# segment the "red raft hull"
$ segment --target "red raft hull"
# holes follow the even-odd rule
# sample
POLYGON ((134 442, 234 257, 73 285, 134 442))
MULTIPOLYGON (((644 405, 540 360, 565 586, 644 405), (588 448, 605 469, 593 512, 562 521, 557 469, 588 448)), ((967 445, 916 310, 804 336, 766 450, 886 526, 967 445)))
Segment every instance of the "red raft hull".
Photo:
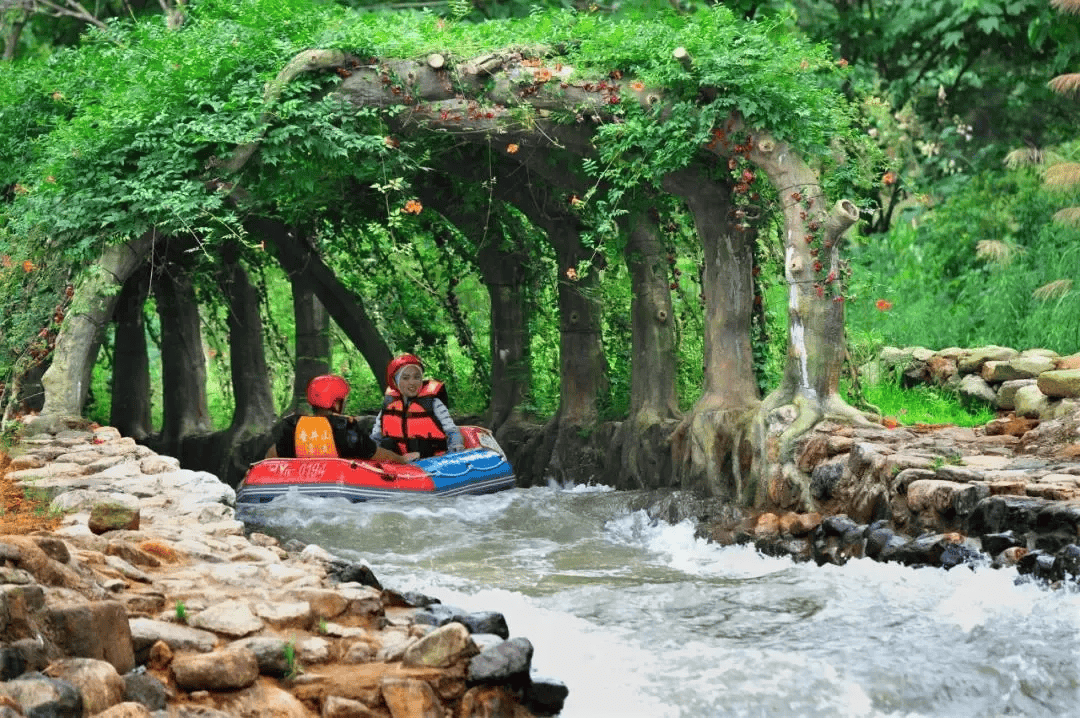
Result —
POLYGON ((266 459, 253 464, 237 490, 237 503, 250 504, 266 503, 286 494, 295 493, 306 496, 344 498, 354 502, 423 495, 453 496, 467 494, 483 494, 513 488, 515 481, 513 470, 498 444, 487 430, 480 427, 464 426, 461 429, 467 450, 421 460, 408 464, 386 463, 355 459, 324 458, 284 459, 266 459))

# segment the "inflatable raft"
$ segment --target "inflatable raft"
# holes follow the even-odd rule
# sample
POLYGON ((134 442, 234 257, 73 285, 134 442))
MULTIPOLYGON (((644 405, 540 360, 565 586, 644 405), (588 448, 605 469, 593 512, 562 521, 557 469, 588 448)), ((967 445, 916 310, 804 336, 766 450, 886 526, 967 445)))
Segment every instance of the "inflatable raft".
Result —
POLYGON ((355 502, 422 495, 449 496, 491 493, 515 487, 515 475, 501 448, 488 430, 480 427, 461 426, 466 450, 419 460, 410 464, 386 463, 360 459, 325 458, 281 458, 265 459, 252 464, 236 493, 236 503, 253 504, 265 503, 293 491, 305 496, 344 498, 355 502))

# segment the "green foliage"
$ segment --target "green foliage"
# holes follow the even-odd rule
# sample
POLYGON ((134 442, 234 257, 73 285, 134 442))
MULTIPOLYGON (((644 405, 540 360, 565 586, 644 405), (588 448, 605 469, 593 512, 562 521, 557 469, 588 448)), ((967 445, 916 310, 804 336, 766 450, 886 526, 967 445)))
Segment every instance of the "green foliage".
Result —
MULTIPOLYGON (((54 343, 70 299, 67 289, 73 268, 52 258, 49 243, 37 246, 26 238, 14 236, 0 224, 0 294, 5 298, 4 310, 0 315, 0 397, 14 377, 45 361, 54 343)), ((0 223, 5 218, 0 208, 0 223)))
MULTIPOLYGON (((862 387, 862 399, 879 409, 883 417, 893 419, 902 425, 925 424, 950 424, 967 427, 984 425, 997 416, 993 408, 986 405, 970 406, 961 401, 958 395, 940 387, 922 385, 909 388, 902 387, 898 376, 892 376, 878 384, 862 387)), ((854 405, 858 404, 857 397, 847 396, 854 405)), ((843 393, 847 395, 847 389, 842 387, 843 393)))
POLYGON ((292 680, 303 674, 304 670, 298 659, 296 652, 295 639, 290 639, 283 644, 283 656, 285 664, 285 679, 292 680))
POLYGON ((177 600, 174 605, 174 611, 177 622, 182 623, 187 623, 188 617, 186 604, 181 600, 177 600))
POLYGON ((6 422, 0 430, 0 451, 7 453, 18 444, 22 436, 25 425, 20 421, 6 422))
POLYGON ((850 251, 856 282, 852 289, 858 298, 848 304, 849 334, 863 333, 877 342, 899 346, 919 345, 934 348, 996 344, 1021 348, 1045 347, 1070 354, 1080 341, 1080 294, 1072 283, 1080 270, 1080 230, 1049 220, 1060 207, 1075 203, 1080 197, 1049 194, 1042 186, 1040 174, 1029 169, 980 174, 949 200, 936 207, 926 208, 916 221, 898 224, 886 235, 864 241, 850 251))

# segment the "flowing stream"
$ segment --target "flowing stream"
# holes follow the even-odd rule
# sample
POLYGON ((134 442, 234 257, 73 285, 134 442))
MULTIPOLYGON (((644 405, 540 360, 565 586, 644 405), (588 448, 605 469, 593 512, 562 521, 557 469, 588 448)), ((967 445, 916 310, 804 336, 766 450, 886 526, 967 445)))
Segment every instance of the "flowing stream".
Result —
POLYGON ((533 672, 559 679, 569 687, 563 718, 635 717, 708 718, 728 716, 855 718, 859 717, 1080 716, 1080 593, 1018 582, 1015 570, 911 568, 863 560, 823 567, 764 556, 745 546, 723 547, 694 538, 694 526, 651 521, 643 512, 628 510, 626 494, 592 487, 516 489, 486 496, 358 504, 289 496, 240 514, 251 527, 282 539, 314 543, 345 559, 368 562, 385 587, 421 592, 469 611, 501 611, 513 636, 525 636, 534 644, 533 672))

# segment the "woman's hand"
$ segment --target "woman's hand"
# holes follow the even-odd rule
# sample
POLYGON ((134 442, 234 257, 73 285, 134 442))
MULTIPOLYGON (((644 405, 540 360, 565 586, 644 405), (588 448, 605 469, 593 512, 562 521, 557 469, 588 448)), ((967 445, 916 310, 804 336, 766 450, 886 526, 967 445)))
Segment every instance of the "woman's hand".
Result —
POLYGON ((414 462, 420 458, 420 452, 410 452, 403 455, 404 460, 407 462, 414 462))

